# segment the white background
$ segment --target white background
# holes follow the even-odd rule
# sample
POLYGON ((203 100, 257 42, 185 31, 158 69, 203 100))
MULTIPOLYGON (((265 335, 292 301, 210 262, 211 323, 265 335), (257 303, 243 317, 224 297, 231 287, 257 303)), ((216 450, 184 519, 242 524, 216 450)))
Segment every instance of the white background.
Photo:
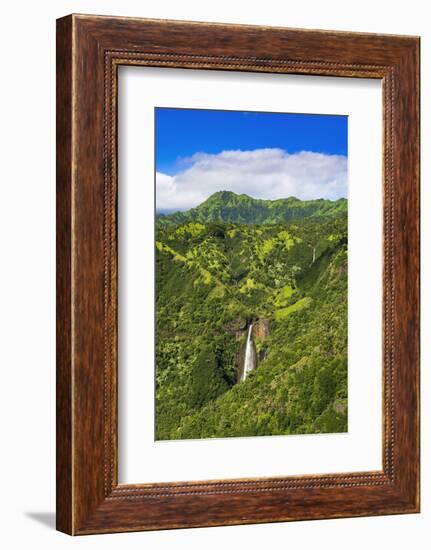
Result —
POLYGON ((128 483, 262 477, 320 473, 382 470, 381 340, 382 192, 381 182, 382 166, 382 88, 379 80, 350 79, 203 71, 191 71, 138 67, 121 67, 119 75, 119 422, 119 481, 128 483), (154 441, 154 273, 150 267, 154 262, 154 107, 172 106, 179 107, 286 112, 333 114, 348 114, 349 288, 349 363, 348 433, 292 436, 211 439, 192 441, 154 441), (364 225, 364 211, 368 221, 364 225))
MULTIPOLYGON (((263 3, 252 3, 248 0, 208 2, 197 0, 167 1, 108 0, 24 2, 18 0, 2 5, 2 85, 0 89, 1 173, 0 229, 2 254, 0 296, 2 371, 0 407, 1 431, 1 544, 8 549, 33 547, 46 549, 79 548, 152 548, 217 549, 243 546, 249 549, 292 547, 339 550, 387 547, 395 550, 407 548, 428 549, 431 516, 430 437, 431 402, 430 381, 431 339, 425 337, 422 344, 423 434, 422 515, 333 520, 326 521, 97 536, 74 539, 54 531, 54 402, 55 362, 54 343, 55 158, 55 18, 71 12, 96 13, 345 30, 413 34, 422 35, 422 151, 431 151, 430 97, 431 93, 431 34, 427 2, 416 0, 405 2, 390 0, 347 3, 343 0, 284 2, 267 0, 263 3)), ((422 264, 423 334, 428 335, 431 329, 431 215, 430 165, 424 153, 422 171, 422 238, 424 255, 422 264)))

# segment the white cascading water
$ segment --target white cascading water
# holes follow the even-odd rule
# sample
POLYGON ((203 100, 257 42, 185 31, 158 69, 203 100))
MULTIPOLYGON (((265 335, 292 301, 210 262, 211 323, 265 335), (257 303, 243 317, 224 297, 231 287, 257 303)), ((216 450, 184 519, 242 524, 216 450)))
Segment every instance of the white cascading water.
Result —
POLYGON ((310 264, 310 268, 314 263, 316 258, 316 248, 314 247, 312 247, 313 253, 312 260, 310 264))
POLYGON ((243 371, 242 380, 246 379, 248 373, 254 369, 254 353, 252 339, 251 335, 252 331, 252 324, 250 324, 247 338, 245 354, 243 371))

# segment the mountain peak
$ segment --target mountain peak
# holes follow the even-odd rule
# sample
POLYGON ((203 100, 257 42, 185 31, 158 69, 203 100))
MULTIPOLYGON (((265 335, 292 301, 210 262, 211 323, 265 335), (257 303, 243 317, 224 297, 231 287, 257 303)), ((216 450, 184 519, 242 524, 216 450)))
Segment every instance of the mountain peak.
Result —
POLYGON ((223 190, 215 192, 211 195, 202 203, 198 207, 205 203, 212 202, 220 200, 224 201, 228 201, 240 196, 235 193, 231 191, 226 190, 223 190))
POLYGON ((203 204, 209 201, 217 200, 226 202, 246 200, 254 201, 258 201, 261 199, 256 199, 244 193, 238 194, 232 191, 225 190, 221 190, 216 192, 209 196, 203 204))
MULTIPOLYGON (((222 191, 217 191, 212 194, 203 202, 195 208, 199 208, 205 204, 212 203, 216 201, 229 202, 239 202, 268 203, 273 203, 277 202, 284 203, 295 203, 314 202, 312 201, 304 201, 294 196, 293 195, 285 198, 275 199, 265 199, 255 198, 245 193, 238 194, 232 191, 224 190, 220 190, 222 191)), ((325 201, 325 199, 314 199, 320 201, 325 201)))
POLYGON ((228 198, 236 196, 238 196, 238 194, 232 191, 226 190, 221 190, 213 193, 209 198, 215 197, 228 198))
POLYGON ((347 199, 340 199, 336 201, 321 199, 304 201, 292 196, 287 198, 272 200, 256 199, 246 194, 237 194, 231 191, 223 190, 214 193, 198 206, 187 211, 166 215, 159 219, 160 223, 167 224, 179 224, 191 221, 198 221, 203 222, 218 221, 230 223, 267 224, 276 224, 285 222, 295 219, 300 219, 308 217, 316 217, 333 218, 347 213, 347 199))

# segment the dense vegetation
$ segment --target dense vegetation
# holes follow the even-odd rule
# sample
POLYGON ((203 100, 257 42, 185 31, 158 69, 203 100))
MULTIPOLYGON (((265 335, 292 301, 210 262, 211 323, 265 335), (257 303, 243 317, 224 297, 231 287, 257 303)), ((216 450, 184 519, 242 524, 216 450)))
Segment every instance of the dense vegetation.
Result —
POLYGON ((187 212, 158 217, 156 227, 156 439, 165 439, 340 432, 347 430, 347 201, 302 201, 292 198, 276 201, 265 201, 221 191, 198 207, 187 212), (253 322, 253 338, 259 360, 257 367, 244 381, 238 382, 238 375, 243 359, 247 327, 253 322))
POLYGON ((160 225, 175 225, 191 221, 198 221, 204 223, 212 221, 219 221, 239 223, 266 224, 274 224, 307 217, 332 217, 347 213, 347 200, 343 198, 336 201, 331 201, 322 199, 302 201, 294 197, 284 199, 268 200, 255 199, 245 194, 240 195, 227 191, 221 191, 214 194, 202 204, 185 212, 178 212, 166 216, 160 215, 158 221, 160 225))

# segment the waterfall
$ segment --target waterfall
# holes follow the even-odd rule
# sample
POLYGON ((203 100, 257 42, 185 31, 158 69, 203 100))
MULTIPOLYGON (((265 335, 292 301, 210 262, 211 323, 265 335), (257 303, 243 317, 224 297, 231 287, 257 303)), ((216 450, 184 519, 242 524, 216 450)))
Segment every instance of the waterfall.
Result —
POLYGON ((245 354, 243 371, 242 376, 242 380, 246 379, 248 373, 254 369, 255 365, 255 351, 253 346, 252 335, 252 331, 253 325, 250 323, 247 338, 245 354))
POLYGON ((313 253, 312 260, 310 264, 310 268, 314 263, 316 258, 315 252, 316 254, 316 248, 314 247, 312 247, 313 253))

